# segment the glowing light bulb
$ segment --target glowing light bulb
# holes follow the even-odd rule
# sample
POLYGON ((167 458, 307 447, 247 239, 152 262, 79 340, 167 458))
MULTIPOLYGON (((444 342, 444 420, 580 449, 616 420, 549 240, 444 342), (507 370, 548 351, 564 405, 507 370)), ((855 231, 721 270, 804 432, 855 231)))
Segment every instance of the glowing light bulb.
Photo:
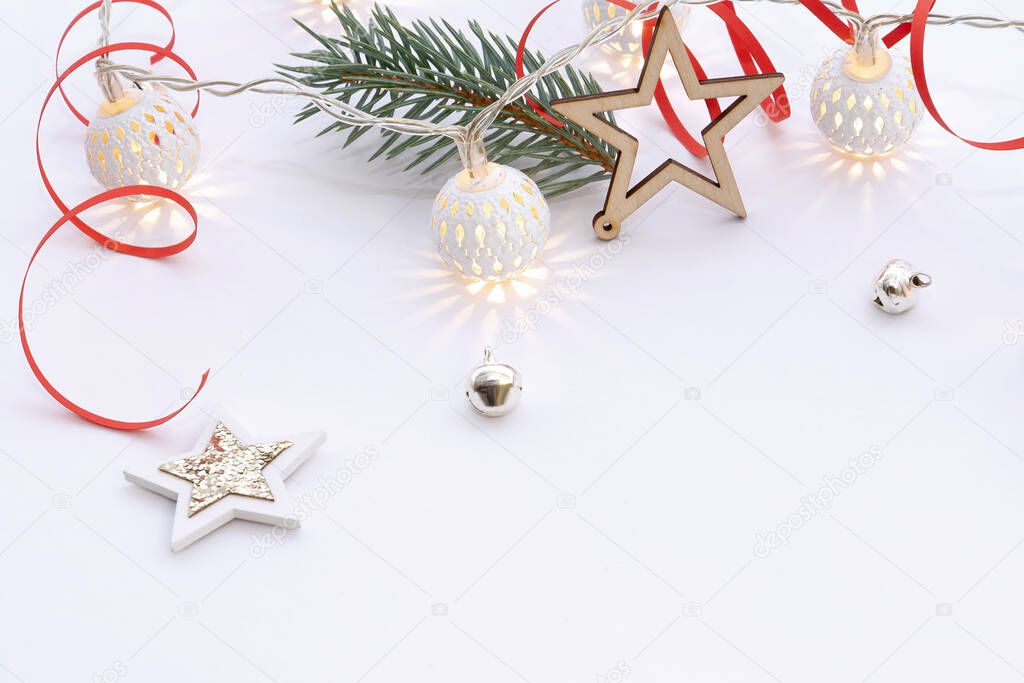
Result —
POLYGON ((543 247, 549 235, 550 211, 546 200, 532 179, 512 167, 488 162, 486 176, 476 178, 467 170, 463 170, 446 183, 434 201, 431 226, 441 258, 454 271, 470 279, 492 281, 506 280, 528 269, 543 247))
POLYGON ((152 185, 173 189, 183 186, 196 171, 200 150, 199 136, 191 118, 165 90, 130 88, 119 99, 103 104, 87 129, 85 147, 89 167, 96 180, 109 189, 139 184, 152 185))
MULTIPOLYGON (((611 55, 639 62, 643 57, 642 46, 643 22, 634 22, 622 30, 617 36, 602 44, 602 48, 611 55)), ((627 10, 607 0, 582 0, 582 8, 584 20, 588 31, 592 30, 605 20, 626 14, 627 10)), ((688 20, 691 9, 688 5, 678 4, 671 11, 680 30, 684 28, 688 20)))
POLYGON ((871 36, 845 52, 839 51, 823 61, 818 75, 812 85, 810 96, 811 111, 815 122, 828 141, 840 152, 860 158, 875 159, 889 155, 909 141, 924 112, 915 84, 909 59, 904 56, 894 57, 871 36))

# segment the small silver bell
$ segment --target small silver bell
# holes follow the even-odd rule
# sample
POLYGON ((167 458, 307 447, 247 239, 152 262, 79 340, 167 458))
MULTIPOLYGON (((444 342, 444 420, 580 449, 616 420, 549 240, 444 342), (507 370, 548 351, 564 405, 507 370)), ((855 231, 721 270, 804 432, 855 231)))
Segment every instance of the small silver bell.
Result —
POLYGON ((473 370, 468 378, 466 395, 473 409, 479 414, 490 417, 501 417, 511 412, 518 406, 522 392, 522 379, 520 373, 509 365, 495 362, 492 349, 489 347, 484 350, 484 361, 473 370))
POLYGON ((932 277, 925 273, 915 271, 912 265, 906 261, 898 258, 890 258, 873 282, 873 303, 879 308, 887 313, 894 314, 901 314, 913 308, 917 302, 917 289, 929 287, 932 283, 932 277))

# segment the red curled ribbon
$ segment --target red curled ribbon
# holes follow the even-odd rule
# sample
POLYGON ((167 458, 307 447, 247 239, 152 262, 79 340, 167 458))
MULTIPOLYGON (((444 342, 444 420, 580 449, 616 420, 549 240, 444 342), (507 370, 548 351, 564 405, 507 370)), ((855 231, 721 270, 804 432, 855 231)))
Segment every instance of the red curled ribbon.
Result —
MULTIPOLYGON (((853 44, 856 37, 854 28, 849 24, 844 23, 833 11, 820 0, 799 0, 801 4, 846 43, 853 44)), ((887 47, 891 47, 910 34, 911 22, 906 22, 899 25, 883 38, 883 42, 887 47)), ((842 0, 842 5, 845 9, 860 14, 856 0, 842 0)))
MULTIPOLYGON (((18 316, 19 332, 23 351, 33 374, 46 391, 59 403, 73 413, 86 420, 105 427, 127 431, 142 430, 161 425, 178 415, 192 402, 204 387, 210 372, 209 368, 204 372, 198 387, 190 399, 174 411, 162 417, 142 422, 128 422, 105 417, 90 411, 77 404, 63 394, 48 380, 36 361, 29 344, 24 323, 24 303, 26 283, 33 264, 37 256, 48 241, 59 229, 79 214, 102 203, 113 199, 142 194, 162 197, 173 201, 183 208, 193 221, 194 227, 190 235, 176 244, 152 249, 148 257, 157 258, 181 252, 194 242, 198 227, 198 216, 193 206, 181 195, 165 188, 145 185, 136 185, 106 191, 91 198, 68 211, 47 231, 34 250, 27 266, 19 294, 18 316)), ((106 245, 116 251, 124 251, 114 246, 106 245)), ((113 240, 107 240, 111 243, 120 244, 113 240)))
MULTIPOLYGON (((854 29, 848 24, 844 22, 827 6, 820 0, 799 0, 802 5, 806 8, 828 28, 846 43, 853 44, 855 40, 855 36, 854 29)), ((844 3, 844 7, 851 8, 844 3)))
POLYGON ((33 374, 47 392, 64 407, 81 418, 105 427, 122 430, 143 430, 163 424, 177 415, 190 404, 204 387, 209 375, 209 368, 205 371, 193 396, 180 407, 163 417, 141 422, 130 422, 104 417, 88 410, 70 400, 49 381, 38 365, 29 345, 24 320, 24 297, 27 280, 37 256, 52 236, 63 226, 69 222, 96 242, 111 250, 145 258, 162 258, 182 252, 194 242, 198 229, 198 216, 193 206, 184 196, 170 189, 147 185, 136 185, 105 191, 69 209, 56 192, 45 171, 40 148, 41 126, 46 109, 67 78, 78 69, 102 55, 127 50, 138 50, 150 52, 159 57, 167 57, 180 65, 195 79, 194 74, 186 62, 169 49, 145 43, 127 42, 98 48, 81 57, 59 75, 44 99, 36 129, 36 153, 39 172, 48 193, 63 214, 41 239, 28 262, 19 295, 18 322, 22 348, 33 374), (146 247, 122 242, 104 235, 87 224, 79 217, 81 213, 106 201, 141 194, 159 197, 173 201, 188 214, 193 223, 193 231, 179 242, 160 247, 146 247))
MULTIPOLYGON (((725 24, 736 55, 745 74, 750 76, 778 72, 766 51, 748 26, 739 18, 731 1, 724 0, 709 7, 725 24)), ((791 113, 787 92, 781 85, 768 99, 761 103, 761 108, 772 122, 778 123, 788 118, 791 113)))
MULTIPOLYGON (((85 8, 75 16, 65 29, 59 40, 54 60, 55 78, 59 75, 59 67, 61 51, 64 43, 73 28, 84 18, 102 6, 102 0, 98 0, 85 8)), ((169 51, 173 50, 176 39, 175 27, 171 14, 161 5, 153 0, 111 0, 112 3, 129 3, 143 5, 154 9, 166 18, 171 30, 171 37, 163 49, 169 51)), ((88 119, 75 108, 61 85, 59 88, 62 98, 69 109, 83 125, 88 125, 88 119)), ((150 58, 150 63, 154 64, 163 59, 165 54, 155 53, 150 58)))
MULTIPOLYGON (((554 0, 539 11, 531 20, 528 24, 519 41, 517 48, 515 64, 515 72, 518 79, 524 77, 524 60, 527 40, 532 31, 534 26, 547 10, 561 0, 554 0)), ((530 95, 526 95, 525 99, 531 109, 545 120, 557 127, 564 127, 566 124, 550 114, 530 95)))
MULTIPOLYGON (((1010 151, 1024 149, 1024 136, 1008 140, 993 142, 976 141, 960 135, 949 126, 939 112, 933 100, 927 80, 924 56, 924 44, 929 15, 938 0, 917 0, 911 21, 899 25, 883 37, 883 43, 890 48, 910 35, 910 57, 914 81, 922 101, 931 116, 943 129, 969 145, 989 151, 1010 151)), ((831 29, 847 42, 851 42, 837 25, 842 23, 836 15, 818 0, 799 0, 803 5, 809 9, 831 29)), ((844 7, 856 11, 855 0, 844 0, 844 7)))
POLYGON ((1024 148, 1024 137, 996 142, 975 141, 964 137, 955 132, 945 121, 938 111, 930 92, 925 71, 924 56, 924 45, 928 16, 937 0, 918 0, 913 16, 910 33, 910 54, 913 73, 918 90, 922 100, 931 115, 945 130, 971 146, 991 151, 1005 151, 1018 150, 1024 148))
POLYGON ((882 41, 886 47, 891 48, 910 34, 912 23, 910 22, 906 22, 899 25, 883 37, 882 41))
MULTIPOLYGON (((659 78, 655 88, 654 98, 663 118, 678 141, 692 154, 698 157, 707 157, 707 149, 691 135, 675 111, 662 82, 659 78)), ((652 18, 644 22, 642 37, 642 51, 646 56, 649 52, 656 24, 656 20, 652 18)), ((684 44, 687 55, 698 79, 705 80, 708 76, 699 61, 689 48, 684 44)), ((716 98, 705 99, 705 105, 712 120, 718 117, 721 113, 721 107, 716 98)), ((608 0, 616 4, 631 9, 630 3, 620 0, 608 0)))
MULTIPOLYGON (((724 0, 709 7, 726 25, 735 52, 745 74, 750 75, 773 72, 775 68, 763 47, 746 24, 737 16, 731 2, 724 0)), ((702 157, 707 155, 707 151, 687 129, 676 113, 660 79, 655 89, 655 100, 664 120, 679 142, 695 156, 702 157)), ((785 87, 781 87, 761 105, 771 122, 780 122, 791 114, 785 87)), ((528 38, 537 22, 545 12, 561 0, 554 0, 539 11, 530 21, 519 41, 516 57, 516 74, 520 79, 523 75, 523 58, 528 38)), ((527 94, 526 100, 534 111, 548 121, 560 126, 566 125, 551 115, 535 100, 527 94)), ((644 22, 643 41, 643 53, 648 52, 656 20, 652 18, 644 22)), ((706 79, 707 75, 695 55, 687 47, 687 53, 698 79, 706 79)), ((716 117, 723 111, 717 99, 710 99, 705 101, 711 119, 716 117)), ((637 6, 628 0, 607 0, 629 12, 637 6)), ((656 7, 656 2, 649 7, 656 7)))

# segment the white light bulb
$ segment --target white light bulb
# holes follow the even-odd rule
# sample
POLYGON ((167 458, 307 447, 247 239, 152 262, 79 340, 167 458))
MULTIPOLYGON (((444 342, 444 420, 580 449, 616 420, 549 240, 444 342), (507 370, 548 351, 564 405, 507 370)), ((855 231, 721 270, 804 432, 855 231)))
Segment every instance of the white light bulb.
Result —
POLYGON ((467 170, 463 170, 446 183, 434 201, 431 225, 440 255, 447 265, 461 275, 475 280, 498 281, 509 279, 530 267, 549 236, 550 212, 547 202, 534 181, 517 169, 489 162, 486 176, 476 178, 467 170))
POLYGON ((108 189, 140 184, 176 189, 184 185, 196 171, 200 150, 199 137, 192 119, 165 90, 131 88, 117 101, 104 103, 87 128, 85 147, 87 159, 93 176, 108 189))
POLYGON ((815 122, 828 141, 840 152, 862 158, 878 158, 891 154, 907 142, 923 116, 923 106, 918 95, 909 60, 904 56, 894 57, 881 46, 867 52, 867 57, 855 47, 847 51, 840 51, 823 61, 819 74, 813 83, 810 95, 811 112, 815 122))
MULTIPOLYGON (((642 48, 643 22, 636 21, 625 27, 617 36, 602 44, 602 49, 615 56, 639 59, 643 57, 642 48)), ((607 0, 582 0, 582 8, 584 20, 588 32, 592 30, 605 20, 624 15, 630 11, 607 0)), ((691 10, 689 6, 680 3, 673 7, 671 11, 680 30, 684 28, 691 10)))

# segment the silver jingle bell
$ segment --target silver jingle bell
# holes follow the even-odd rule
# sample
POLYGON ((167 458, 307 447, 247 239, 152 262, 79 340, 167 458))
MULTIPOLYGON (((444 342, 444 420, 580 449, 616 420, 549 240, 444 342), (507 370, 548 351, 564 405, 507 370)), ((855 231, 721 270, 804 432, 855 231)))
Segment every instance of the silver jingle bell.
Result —
POLYGON ((520 373, 508 364, 494 362, 493 349, 489 347, 484 350, 484 361, 471 372, 468 379, 466 395, 472 408, 479 414, 489 417, 501 417, 513 411, 519 404, 522 392, 522 379, 520 373))
POLYGON ((906 261, 898 258, 890 258, 873 282, 873 303, 879 308, 889 314, 901 314, 913 308, 917 302, 917 289, 926 288, 932 284, 932 277, 925 273, 915 271, 912 265, 906 261))

